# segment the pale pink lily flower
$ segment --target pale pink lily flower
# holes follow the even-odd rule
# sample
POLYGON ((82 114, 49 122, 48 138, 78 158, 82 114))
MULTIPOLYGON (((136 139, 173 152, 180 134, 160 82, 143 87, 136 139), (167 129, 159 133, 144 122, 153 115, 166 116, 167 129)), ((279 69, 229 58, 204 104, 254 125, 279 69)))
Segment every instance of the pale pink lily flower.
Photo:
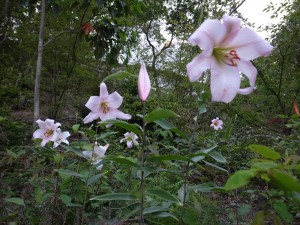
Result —
MULTIPOLYGON (((97 142, 95 142, 94 147, 92 151, 83 151, 82 153, 89 159, 90 159, 92 164, 95 165, 100 163, 105 155, 106 151, 109 146, 109 144, 108 144, 104 146, 99 145, 97 142)), ((100 165, 96 167, 97 170, 101 170, 103 166, 104 165, 100 165)))
POLYGON ((138 79, 138 90, 139 96, 141 100, 142 101, 146 101, 150 93, 151 88, 151 84, 149 76, 144 62, 143 63, 142 61, 141 66, 138 79))
POLYGON ((250 61, 261 56, 268 56, 271 52, 273 47, 271 45, 249 28, 245 27, 241 28, 241 19, 228 16, 224 16, 222 22, 218 20, 208 19, 190 36, 188 40, 191 44, 199 46, 203 51, 200 55, 196 56, 187 66, 187 72, 191 82, 197 81, 202 75, 204 71, 211 69, 211 74, 210 85, 212 96, 212 101, 223 102, 228 103, 233 100, 237 93, 242 94, 248 94, 252 92, 254 88, 257 74, 257 70, 250 61), (249 80, 250 87, 244 88, 240 88, 241 78, 241 73, 247 76, 249 80))
POLYGON ((120 142, 120 143, 125 142, 126 142, 128 148, 132 148, 134 145, 138 145, 140 144, 136 141, 138 138, 138 137, 135 133, 131 132, 128 132, 124 134, 125 138, 121 139, 120 142))
POLYGON ((131 115, 127 114, 124 113, 117 109, 121 106, 123 99, 123 97, 116 92, 116 91, 110 94, 108 93, 106 84, 101 82, 100 87, 100 96, 91 96, 85 106, 91 110, 91 112, 83 119, 84 123, 88 123, 99 118, 103 121, 113 119, 113 120, 118 118, 121 119, 127 119, 125 120, 131 119, 131 115))
POLYGON ((210 127, 213 127, 215 131, 216 130, 222 130, 223 129, 222 124, 223 126, 223 121, 218 118, 220 117, 217 117, 211 121, 211 123, 210 127))
POLYGON ((37 138, 42 139, 41 146, 42 147, 43 147, 47 144, 45 143, 51 142, 49 141, 55 142, 55 141, 57 137, 57 128, 62 125, 59 123, 54 123, 54 120, 48 119, 47 119, 44 121, 43 121, 39 119, 36 122, 40 128, 33 133, 33 138, 37 138))
POLYGON ((61 142, 65 143, 65 144, 69 145, 69 141, 67 139, 70 135, 70 133, 68 131, 62 132, 60 128, 59 129, 58 127, 57 132, 56 138, 53 144, 53 148, 56 148, 59 144, 60 146, 61 142))

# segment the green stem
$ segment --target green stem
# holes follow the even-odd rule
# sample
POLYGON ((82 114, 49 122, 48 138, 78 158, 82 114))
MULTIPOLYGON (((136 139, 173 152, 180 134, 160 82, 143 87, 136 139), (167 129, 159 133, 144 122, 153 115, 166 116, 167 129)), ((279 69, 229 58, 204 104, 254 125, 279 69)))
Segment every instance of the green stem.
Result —
POLYGON ((141 157, 141 175, 140 192, 140 219, 139 223, 140 225, 144 224, 143 214, 144 206, 144 161, 145 161, 144 157, 145 139, 145 125, 146 125, 144 120, 145 112, 145 102, 143 102, 143 123, 142 140, 141 157))
MULTIPOLYGON (((183 217, 186 205, 187 192, 188 186, 188 182, 187 178, 189 173, 190 166, 190 162, 188 162, 186 166, 185 172, 184 175, 184 182, 183 186, 184 190, 183 195, 183 202, 180 219, 180 224, 184 224, 183 221, 183 217)), ((198 127, 198 112, 197 115, 195 118, 194 126, 193 131, 191 135, 191 137, 189 141, 189 153, 191 153, 193 152, 194 144, 193 146, 194 138, 195 134, 198 127)))
POLYGON ((85 182, 85 187, 84 200, 81 212, 82 216, 81 214, 81 225, 84 225, 84 214, 85 210, 86 202, 88 191, 88 187, 87 183, 91 173, 91 166, 89 166, 88 175, 85 182))

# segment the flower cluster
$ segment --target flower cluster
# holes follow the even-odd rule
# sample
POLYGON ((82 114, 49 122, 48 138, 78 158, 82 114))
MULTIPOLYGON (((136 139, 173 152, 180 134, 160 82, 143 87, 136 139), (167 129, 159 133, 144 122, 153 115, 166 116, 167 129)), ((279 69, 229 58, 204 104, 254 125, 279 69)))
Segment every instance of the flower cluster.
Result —
POLYGON ((203 50, 201 54, 195 57, 187 66, 187 72, 191 82, 197 81, 202 76, 203 72, 209 69, 211 70, 210 86, 212 95, 212 101, 229 103, 234 99, 237 93, 242 94, 248 94, 252 92, 254 88, 257 74, 257 70, 250 61, 261 56, 268 56, 273 48, 270 44, 260 37, 252 30, 247 27, 241 28, 241 19, 228 16, 224 16, 222 22, 218 20, 210 19, 205 20, 203 24, 189 37, 188 41, 193 45, 197 45, 203 50), (240 88, 241 78, 241 73, 247 76, 251 87, 244 88, 240 88))
POLYGON ((54 120, 48 119, 45 120, 45 121, 39 120, 36 121, 39 127, 40 128, 33 133, 33 138, 35 138, 42 139, 41 146, 42 147, 43 147, 49 142, 53 142, 53 148, 55 148, 63 142, 67 144, 69 144, 68 140, 67 139, 70 135, 70 133, 68 131, 62 132, 60 128, 58 128, 62 125, 59 123, 55 123, 54 120))

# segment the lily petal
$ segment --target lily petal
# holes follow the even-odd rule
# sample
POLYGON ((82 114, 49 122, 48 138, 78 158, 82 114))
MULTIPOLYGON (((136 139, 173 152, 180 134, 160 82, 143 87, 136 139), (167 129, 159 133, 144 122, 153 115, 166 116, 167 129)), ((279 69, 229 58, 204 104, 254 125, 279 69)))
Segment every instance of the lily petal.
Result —
POLYGON ((107 99, 108 103, 108 105, 111 109, 112 108, 116 109, 120 107, 123 101, 123 97, 116 92, 113 92, 113 93, 109 95, 107 99))
POLYGON ((126 114, 118 110, 117 110, 116 114, 117 118, 127 120, 131 119, 133 117, 129 114, 126 114))
POLYGON ((210 58, 205 56, 204 54, 199 54, 201 55, 197 55, 191 62, 187 64, 187 73, 191 82, 194 82, 201 78, 202 75, 204 71, 210 68, 210 58))
POLYGON ((212 74, 211 77, 211 82, 210 84, 212 96, 212 101, 228 103, 232 101, 238 92, 240 85, 240 76, 238 72, 237 73, 225 74, 226 73, 216 74, 212 74))
POLYGON ((89 123, 99 118, 99 113, 97 112, 90 112, 83 120, 83 122, 86 123, 84 124, 89 123))
POLYGON ((91 96, 88 101, 88 102, 84 105, 88 108, 93 112, 97 112, 98 111, 100 106, 101 100, 99 96, 91 96))
POLYGON ((245 74, 248 77, 249 81, 251 87, 254 87, 257 75, 257 70, 250 61, 248 61, 240 60, 238 63, 238 67, 241 73, 245 74))
POLYGON ((226 28, 226 33, 227 33, 225 38, 222 42, 222 46, 219 47, 221 47, 226 46, 229 41, 235 37, 238 33, 240 29, 240 27, 241 19, 225 15, 224 17, 223 15, 223 21, 226 28))
POLYGON ((108 95, 108 92, 107 87, 105 83, 101 83, 99 87, 100 87, 100 97, 103 97, 108 95))
POLYGON ((268 56, 271 52, 273 48, 271 45, 249 28, 241 28, 239 32, 236 36, 236 37, 232 39, 230 43, 228 43, 228 48, 236 49, 235 50, 239 57, 245 60, 252 60, 257 58, 261 56, 268 56))
POLYGON ((150 93, 151 87, 150 79, 144 62, 142 62, 139 74, 138 81, 138 90, 139 96, 142 101, 146 101, 150 93))

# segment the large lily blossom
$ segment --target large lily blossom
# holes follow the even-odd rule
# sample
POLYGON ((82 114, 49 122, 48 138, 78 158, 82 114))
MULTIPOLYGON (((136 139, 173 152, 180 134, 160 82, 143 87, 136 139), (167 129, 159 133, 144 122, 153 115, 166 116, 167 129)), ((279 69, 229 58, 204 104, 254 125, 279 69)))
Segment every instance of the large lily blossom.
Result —
POLYGON ((58 127, 57 132, 56 138, 53 145, 53 148, 56 148, 59 144, 60 146, 61 142, 65 143, 65 144, 69 145, 69 141, 67 139, 70 135, 70 133, 68 131, 62 132, 60 128, 59 129, 58 127))
POLYGON ((138 145, 140 144, 136 141, 138 138, 138 137, 135 133, 131 132, 126 132, 124 135, 125 137, 119 141, 121 142, 119 143, 126 142, 128 148, 132 148, 134 145, 138 145))
MULTIPOLYGON (((92 164, 94 165, 99 164, 102 160, 102 159, 105 155, 106 151, 109 146, 109 144, 108 144, 104 146, 99 145, 97 142, 95 142, 94 147, 92 151, 83 151, 82 153, 89 159, 90 159, 92 164)), ((103 166, 104 165, 100 165, 96 167, 97 170, 101 170, 103 166)))
POLYGON ((237 93, 242 94, 248 94, 252 92, 254 88, 257 74, 257 70, 250 61, 261 56, 268 56, 271 52, 273 47, 271 45, 249 28, 246 27, 240 28, 241 20, 230 16, 224 16, 222 22, 218 20, 208 19, 189 37, 188 41, 193 45, 199 46, 203 51, 200 55, 196 56, 187 66, 187 72, 191 82, 197 81, 202 75, 204 71, 211 69, 211 76, 210 85, 212 96, 212 101, 229 103, 233 100, 237 93), (247 76, 249 80, 250 87, 244 88, 240 88, 241 78, 241 73, 247 76))
POLYGON ((57 128, 62 125, 59 123, 54 123, 54 120, 48 119, 45 120, 45 121, 39 120, 36 121, 39 127, 40 128, 33 133, 33 138, 37 138, 42 139, 41 146, 42 147, 43 147, 47 144, 45 143, 51 142, 49 141, 55 142, 57 138, 57 128))
POLYGON ((116 91, 110 94, 108 92, 107 87, 105 83, 101 83, 100 86, 100 96, 91 96, 85 106, 91 110, 91 112, 83 119, 84 123, 88 123, 99 118, 103 121, 111 119, 131 119, 131 115, 127 114, 124 113, 117 109, 121 106, 121 105, 123 101, 123 97, 116 92, 116 91))
POLYGON ((211 121, 211 123, 210 127, 213 127, 215 131, 216 130, 222 130, 223 129, 222 125, 223 127, 223 121, 218 118, 220 117, 217 117, 211 121))
POLYGON ((148 97, 150 93, 151 87, 150 79, 145 65, 144 62, 142 62, 139 74, 138 81, 138 91, 140 99, 144 102, 148 97))

